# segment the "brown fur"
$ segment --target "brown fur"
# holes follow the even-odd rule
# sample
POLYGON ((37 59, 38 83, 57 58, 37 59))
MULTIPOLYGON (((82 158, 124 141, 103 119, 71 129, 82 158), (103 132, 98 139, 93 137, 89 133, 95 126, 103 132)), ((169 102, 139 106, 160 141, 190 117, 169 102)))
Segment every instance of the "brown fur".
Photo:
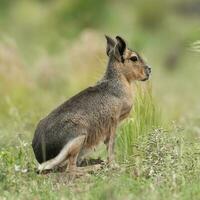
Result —
POLYGON ((75 167, 77 162, 81 161, 87 151, 94 148, 102 141, 106 144, 108 152, 108 160, 111 164, 114 160, 114 151, 115 135, 118 123, 127 117, 131 110, 133 101, 133 96, 131 86, 131 82, 138 80, 147 80, 149 77, 150 69, 136 52, 132 51, 126 47, 125 41, 121 37, 116 37, 117 41, 115 41, 106 35, 107 43, 106 53, 109 57, 108 67, 104 76, 95 86, 87 88, 64 103, 53 111, 46 117, 40 121, 36 129, 32 144, 36 159, 43 165, 41 169, 45 169, 46 164, 52 159, 51 165, 47 166, 53 166, 53 163, 63 162, 63 159, 68 160, 68 168, 71 169, 75 167), (73 143, 77 138, 84 136, 84 142, 73 143), (61 152, 64 156, 60 161, 57 157, 61 152), (67 144, 72 144, 69 151, 67 144), (65 147, 67 151, 61 151, 65 147), (58 160, 55 162, 54 158, 58 160))

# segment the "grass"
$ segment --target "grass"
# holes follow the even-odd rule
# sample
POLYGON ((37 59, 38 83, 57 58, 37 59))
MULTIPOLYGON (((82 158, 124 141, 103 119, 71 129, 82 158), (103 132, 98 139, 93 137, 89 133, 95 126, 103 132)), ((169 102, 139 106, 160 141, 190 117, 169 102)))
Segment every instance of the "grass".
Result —
MULTIPOLYGON (((134 108, 131 117, 121 125, 118 131, 117 143, 116 147, 117 159, 120 164, 120 170, 113 170, 106 168, 89 175, 86 175, 78 179, 70 180, 68 176, 64 173, 53 173, 45 175, 39 175, 35 173, 36 164, 30 144, 30 139, 20 138, 19 134, 16 138, 15 145, 1 148, 0 157, 0 193, 2 199, 100 199, 147 199, 153 200, 162 199, 198 199, 200 195, 200 188, 199 184, 200 176, 200 160, 199 156, 200 152, 198 141, 189 137, 188 133, 191 127, 182 127, 182 124, 173 123, 168 125, 163 125, 160 112, 156 105, 151 93, 151 84, 138 90, 134 108)), ((24 117, 17 120, 20 117, 16 113, 16 127, 24 117)), ((192 121, 198 124, 198 119, 192 121)), ((25 126, 21 131, 25 131, 25 126)), ((28 124, 31 122, 24 121, 28 124)))
MULTIPOLYGON (((197 5, 195 0, 188 2, 176 0, 166 3, 157 0, 153 0, 150 5, 144 0, 138 3, 129 1, 119 1, 114 4, 110 1, 99 1, 97 6, 90 0, 84 1, 18 1, 12 2, 7 0, 2 2, 0 6, 0 103, 0 200, 29 199, 59 199, 86 200, 90 199, 127 200, 172 200, 200 200, 200 119, 199 115, 200 109, 199 102, 200 96, 199 23, 199 14, 191 12, 188 6, 197 5), (148 60, 147 63, 152 66, 152 81, 148 83, 139 83, 136 90, 136 96, 133 109, 129 118, 121 124, 117 131, 116 146, 116 160, 120 165, 120 169, 116 170, 105 168, 92 174, 87 174, 80 178, 72 180, 64 173, 52 173, 45 175, 39 175, 34 172, 37 165, 31 146, 31 142, 36 124, 44 116, 69 97, 96 81, 106 65, 105 48, 105 41, 102 34, 114 36, 119 34, 125 38, 128 43, 128 47, 143 53, 148 60), (101 13, 95 12, 101 9, 101 13)), ((92 156, 106 158, 105 146, 100 146, 92 156)))
POLYGON ((152 86, 150 82, 142 87, 138 85, 136 85, 136 97, 134 101, 134 106, 131 114, 131 118, 128 119, 124 125, 122 125, 118 132, 118 136, 117 141, 119 157, 124 162, 129 159, 129 157, 133 155, 134 151, 133 145, 138 142, 138 138, 142 136, 148 135, 149 132, 153 129, 162 125, 161 114, 159 110, 156 106, 155 100, 153 99, 152 94, 152 86))

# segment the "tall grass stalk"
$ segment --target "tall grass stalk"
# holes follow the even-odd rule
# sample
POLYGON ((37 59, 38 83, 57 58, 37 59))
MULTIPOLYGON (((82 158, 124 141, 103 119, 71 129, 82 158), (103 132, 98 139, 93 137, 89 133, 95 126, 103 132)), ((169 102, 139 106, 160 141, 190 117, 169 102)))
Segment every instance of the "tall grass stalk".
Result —
POLYGON ((117 140, 117 154, 120 161, 125 162, 129 160, 133 154, 134 152, 134 146, 137 142, 140 136, 141 139, 141 135, 146 135, 153 129, 161 125, 161 115, 158 107, 152 95, 152 85, 151 83, 147 83, 144 88, 140 85, 136 85, 136 95, 131 115, 131 117, 120 127, 117 140))

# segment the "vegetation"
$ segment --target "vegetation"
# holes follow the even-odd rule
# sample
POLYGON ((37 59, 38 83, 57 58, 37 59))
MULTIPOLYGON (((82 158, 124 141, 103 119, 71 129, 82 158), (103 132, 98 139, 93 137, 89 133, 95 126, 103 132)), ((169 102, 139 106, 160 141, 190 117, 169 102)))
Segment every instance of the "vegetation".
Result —
MULTIPOLYGON (((0 140, 0 199, 116 199, 148 199, 153 200, 164 199, 200 199, 200 150, 199 145, 200 125, 199 106, 200 90, 199 25, 199 15, 197 11, 200 6, 198 1, 181 1, 177 0, 166 3, 157 0, 153 0, 150 4, 145 0, 138 3, 131 1, 101 1, 54 1, 48 0, 13 1, 7 0, 1 2, 0 9, 0 140), (120 35, 126 38, 130 48, 137 50, 148 58, 147 63, 151 65, 153 70, 151 80, 146 83, 138 83, 134 89, 136 94, 135 102, 130 118, 123 122, 118 130, 116 145, 116 154, 120 169, 112 170, 106 167, 100 170, 76 179, 69 179, 66 173, 51 173, 44 175, 38 175, 35 170, 37 164, 31 148, 31 142, 35 127, 38 121, 55 107, 80 90, 96 82, 105 70, 107 59, 105 53, 105 40, 103 36, 105 33, 112 36, 120 35)), ((103 145, 91 156, 106 159, 105 149, 103 145)))

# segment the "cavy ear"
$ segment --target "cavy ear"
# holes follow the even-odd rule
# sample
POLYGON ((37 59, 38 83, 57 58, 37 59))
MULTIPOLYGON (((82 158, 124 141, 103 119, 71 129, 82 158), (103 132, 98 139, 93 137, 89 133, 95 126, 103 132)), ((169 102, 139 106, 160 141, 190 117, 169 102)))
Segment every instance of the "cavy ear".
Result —
POLYGON ((113 39, 106 35, 105 36, 105 37, 107 41, 106 53, 109 57, 110 53, 114 47, 116 43, 115 42, 113 39))
POLYGON ((121 37, 117 36, 116 35, 117 43, 114 49, 114 53, 116 58, 121 62, 123 62, 124 58, 123 60, 123 55, 125 51, 126 47, 126 43, 125 42, 121 37))
POLYGON ((120 37, 120 36, 116 36, 118 46, 119 52, 121 56, 123 55, 126 48, 126 42, 124 41, 125 40, 120 37))

